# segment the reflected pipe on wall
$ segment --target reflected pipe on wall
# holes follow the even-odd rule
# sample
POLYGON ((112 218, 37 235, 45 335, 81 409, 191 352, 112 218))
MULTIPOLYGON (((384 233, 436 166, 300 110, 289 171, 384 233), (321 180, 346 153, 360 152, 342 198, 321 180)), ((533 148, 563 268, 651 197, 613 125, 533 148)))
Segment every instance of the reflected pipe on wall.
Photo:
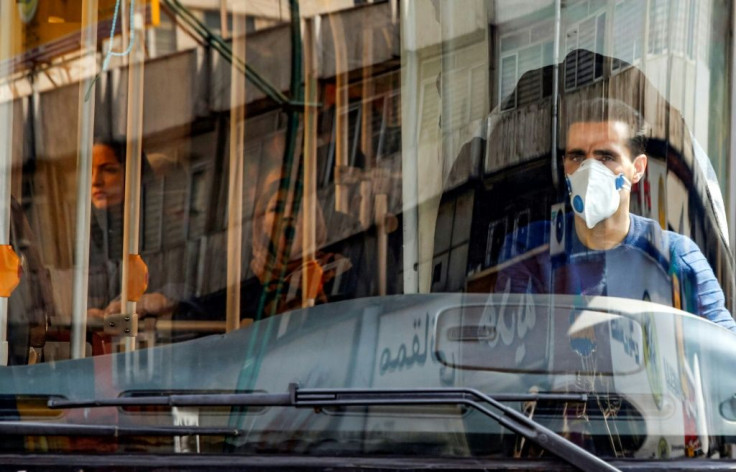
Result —
MULTIPOLYGON (((284 243, 269 253, 265 280, 262 287, 269 287, 275 280, 275 289, 262 289, 255 320, 260 320, 264 315, 268 316, 276 314, 278 303, 271 303, 270 313, 265 313, 267 300, 271 294, 274 300, 282 293, 288 264, 281 264, 277 274, 272 274, 279 260, 290 260, 290 254, 295 232, 292 215, 296 215, 301 204, 303 171, 301 159, 295 161, 296 144, 298 139, 300 116, 304 108, 290 107, 284 109, 286 116, 286 141, 281 168, 281 176, 276 198, 275 219, 271 233, 271 241, 279 241, 284 237, 284 243), (290 210, 286 208, 290 201, 290 210)), ((302 103, 304 94, 302 68, 303 64, 302 49, 301 24, 299 9, 299 0, 289 0, 290 10, 291 69, 290 74, 291 103, 302 103)), ((271 330, 269 324, 266 330, 271 330)))
POLYGON ((731 42, 732 40, 731 55, 730 94, 731 101, 730 126, 730 140, 729 144, 730 150, 729 168, 728 202, 728 217, 731 252, 736 248, 736 102, 733 98, 736 93, 736 75, 733 71, 736 64, 736 33, 736 2, 733 2, 731 6, 732 13, 731 18, 731 42))
POLYGON ((558 130, 559 126, 558 122, 559 114, 559 73, 560 51, 561 17, 561 0, 555 0, 555 24, 554 35, 553 58, 553 76, 552 94, 553 92, 552 105, 551 140, 551 170, 553 186, 559 191, 560 184, 559 179, 558 156, 558 130))

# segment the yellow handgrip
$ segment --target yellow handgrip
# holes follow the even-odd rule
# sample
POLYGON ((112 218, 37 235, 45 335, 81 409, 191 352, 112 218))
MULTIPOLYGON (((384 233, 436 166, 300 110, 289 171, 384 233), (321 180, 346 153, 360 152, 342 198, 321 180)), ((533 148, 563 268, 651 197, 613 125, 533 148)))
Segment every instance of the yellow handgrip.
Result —
POLYGON ((21 277, 22 269, 18 255, 16 254, 11 245, 0 245, 0 297, 9 297, 18 285, 21 277))
POLYGON ((159 0, 150 0, 151 20, 151 25, 157 28, 160 24, 160 5, 159 0))
POLYGON ((148 267, 139 254, 130 254, 128 259, 129 263, 128 282, 128 300, 137 302, 145 292, 148 286, 148 277, 149 279, 148 267))
POLYGON ((316 299, 318 295, 322 290, 323 282, 322 280, 324 271, 318 262, 312 259, 312 260, 307 261, 304 267, 303 274, 306 280, 306 289, 305 298, 310 299, 316 299))

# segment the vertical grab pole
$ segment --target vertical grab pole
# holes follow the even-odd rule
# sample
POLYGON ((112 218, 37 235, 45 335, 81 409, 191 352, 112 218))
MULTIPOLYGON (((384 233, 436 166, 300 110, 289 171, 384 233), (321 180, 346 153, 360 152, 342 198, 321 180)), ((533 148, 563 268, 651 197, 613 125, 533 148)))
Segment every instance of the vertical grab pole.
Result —
MULTIPOLYGON (((0 103, 0 245, 5 246, 10 245, 10 201, 11 195, 10 190, 12 166, 13 109, 13 101, 10 95, 7 101, 0 103)), ((12 54, 12 34, 13 28, 12 21, 16 15, 14 2, 1 2, 0 7, 0 61, 5 60, 8 65, 12 54)), ((7 335, 8 313, 8 297, 3 295, 0 299, 0 365, 8 365, 8 348, 7 335)), ((0 76, 0 83, 10 80, 12 66, 8 66, 7 77, 0 76)))
MULTIPOLYGON (((229 34, 231 33, 228 26, 228 6, 229 0, 220 0, 220 29, 221 33, 220 36, 224 39, 229 39, 231 35, 229 34)), ((233 20, 235 20, 235 12, 233 12, 233 20)))
POLYGON ((386 194, 378 194, 375 198, 375 216, 374 216, 377 234, 377 259, 378 290, 379 295, 383 296, 387 294, 387 264, 388 242, 388 234, 386 224, 386 220, 388 213, 388 199, 386 194))
POLYGON ((312 19, 304 19, 302 34, 304 65, 304 153, 304 173, 302 207, 302 275, 301 279, 302 289, 302 307, 313 307, 322 277, 321 268, 317 269, 314 257, 316 250, 316 219, 317 215, 316 186, 317 164, 316 160, 317 146, 317 111, 314 105, 317 100, 317 73, 316 40, 318 33, 320 16, 316 16, 312 19))
POLYGON ((418 160, 419 96, 420 85, 419 76, 419 61, 416 49, 416 37, 417 33, 416 16, 417 2, 401 2, 402 13, 401 18, 401 90, 402 104, 401 108, 402 136, 402 197, 403 265, 403 290, 405 294, 417 293, 419 288, 418 275, 418 195, 417 164, 418 160))
POLYGON ((335 50, 336 90, 334 118, 335 142, 335 161, 334 168, 335 190, 335 210, 344 213, 350 213, 348 189, 349 191, 347 168, 349 163, 348 148, 348 114, 349 110, 348 87, 349 83, 348 76, 348 67, 347 52, 343 34, 344 32, 343 23, 339 13, 331 13, 329 16, 333 42, 335 50))
MULTIPOLYGON (((366 172, 372 172, 376 167, 376 158, 373 148, 373 104, 374 86, 372 78, 373 50, 373 28, 365 27, 362 33, 363 38, 362 97, 361 126, 360 124, 361 150, 366 160, 366 172)), ((361 201, 359 217, 363 229, 367 229, 372 223, 371 216, 373 185, 373 180, 364 175, 361 179, 360 186, 361 201)))
POLYGON ((91 203, 92 149, 93 145, 95 98, 95 75, 97 71, 96 51, 97 39, 98 0, 85 0, 82 9, 81 47, 83 72, 85 79, 80 82, 79 91, 77 181, 76 221, 72 301, 71 352, 72 359, 84 358, 85 354, 87 319, 87 305, 91 203))
MULTIPOLYGON (((236 61, 233 59, 231 69, 231 84, 230 129, 228 207, 227 251, 226 321, 226 333, 238 329, 240 317, 240 291, 242 275, 242 240, 244 159, 245 93, 245 75, 236 68, 236 61)), ((232 49, 233 57, 246 61, 246 39, 245 16, 233 14, 232 49)))
MULTIPOLYGON (((138 256, 139 246, 141 179, 143 115, 144 53, 144 45, 142 40, 144 31, 144 17, 142 12, 146 8, 144 3, 134 14, 134 32, 131 36, 134 43, 131 51, 128 72, 127 135, 125 182, 123 240, 121 281, 121 306, 123 314, 135 319, 137 296, 131 294, 129 283, 131 279, 131 271, 140 269, 131 266, 131 259, 138 256)), ((133 329, 125 334, 125 351, 133 351, 135 347, 135 337, 137 329, 133 329)))

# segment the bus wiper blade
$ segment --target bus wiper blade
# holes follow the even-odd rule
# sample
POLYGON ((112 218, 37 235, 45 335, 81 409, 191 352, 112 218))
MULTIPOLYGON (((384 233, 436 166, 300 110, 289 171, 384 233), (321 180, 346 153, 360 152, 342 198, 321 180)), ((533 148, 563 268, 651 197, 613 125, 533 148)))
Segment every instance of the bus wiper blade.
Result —
POLYGON ((242 393, 236 394, 214 393, 216 394, 179 394, 142 396, 84 400, 49 400, 47 406, 51 409, 69 409, 107 407, 159 406, 178 407, 201 407, 208 406, 212 407, 225 406, 229 407, 236 406, 259 406, 263 407, 272 406, 292 406, 292 400, 289 394, 242 393))
MULTIPOLYGON (((290 394, 240 393, 217 393, 215 394, 186 394, 148 395, 102 399, 80 400, 49 400, 46 405, 51 409, 69 409, 107 407, 131 407, 158 406, 181 407, 244 407, 305 406, 295 404, 296 399, 290 394)), ((491 394, 490 397, 497 401, 506 402, 549 401, 556 402, 587 402, 588 394, 562 393, 522 393, 520 394, 491 394)), ((391 398, 398 396, 408 396, 417 400, 429 398, 431 404, 438 404, 437 400, 442 396, 452 400, 447 403, 455 403, 456 392, 443 389, 413 389, 411 390, 366 390, 374 394, 383 393, 391 398)), ((340 392, 342 402, 346 402, 359 390, 342 390, 298 389, 299 400, 314 402, 322 398, 333 399, 331 395, 340 392)), ((350 402, 333 406, 350 406, 350 402)), ((358 396, 359 405, 365 405, 358 396)), ((371 405, 381 404, 377 401, 371 405)))
POLYGON ((194 435, 219 436, 238 436, 243 432, 234 428, 187 426, 155 427, 150 426, 144 427, 129 427, 110 425, 78 424, 70 424, 50 422, 17 421, 0 421, 0 436, 12 436, 16 435, 27 436, 92 436, 99 437, 150 436, 164 436, 168 437, 194 435))
POLYGON ((467 388, 419 389, 302 389, 291 383, 288 394, 267 394, 257 393, 176 395, 129 397, 85 401, 49 400, 48 408, 61 408, 147 406, 165 405, 174 406, 286 406, 297 407, 364 406, 463 405, 476 410, 556 456, 584 471, 617 471, 618 469, 512 408, 504 405, 502 401, 521 401, 540 400, 585 402, 588 397, 584 394, 517 394, 487 395, 477 390, 467 388))
MULTIPOLYGON (((322 389, 300 390, 292 386, 290 388, 295 396, 296 406, 304 407, 398 405, 415 405, 444 404, 465 405, 495 420, 501 425, 522 436, 547 451, 583 471, 618 471, 618 469, 516 410, 505 405, 498 399, 474 389, 404 390, 336 390, 322 389), (486 403, 501 412, 490 410, 482 403, 486 403)), ((564 401, 587 401, 587 394, 548 394, 550 398, 564 401)), ((509 395, 505 401, 515 401, 525 395, 509 395)))

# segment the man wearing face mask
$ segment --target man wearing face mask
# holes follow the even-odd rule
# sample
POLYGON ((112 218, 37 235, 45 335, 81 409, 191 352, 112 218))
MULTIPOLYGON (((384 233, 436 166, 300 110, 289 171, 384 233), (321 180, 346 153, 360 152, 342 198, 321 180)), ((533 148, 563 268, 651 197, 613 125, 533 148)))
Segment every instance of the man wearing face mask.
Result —
MULTIPOLYGON (((556 223, 564 226, 567 236, 562 254, 542 253, 513 266, 499 275, 496 291, 599 295, 652 301, 677 307, 708 319, 735 332, 736 324, 725 306, 724 294, 709 264, 696 244, 685 236, 661 229, 657 222, 629 212, 631 187, 643 179, 647 166, 646 143, 648 131, 638 112, 622 102, 610 99, 597 99, 582 103, 569 120, 563 165, 572 213, 556 223), (681 293, 692 294, 687 300, 682 300, 681 293)), ((545 233, 532 226, 529 231, 538 238, 545 233)), ((516 246, 516 253, 524 253, 528 249, 516 246)))
MULTIPOLYGON (((604 115, 614 115, 604 121, 574 121, 568 129, 566 150, 563 158, 564 170, 572 208, 575 214, 574 225, 576 234, 585 247, 595 250, 609 250, 625 241, 633 221, 635 232, 639 229, 637 223, 645 223, 629 213, 629 205, 631 186, 643 177, 648 163, 644 148, 646 130, 636 130, 635 124, 624 122, 627 105, 611 100, 596 100, 589 105, 594 109, 608 106, 608 113, 604 110, 604 115), (615 114, 622 115, 618 120, 615 114)), ((631 120, 635 119, 634 111, 630 110, 631 120)))

